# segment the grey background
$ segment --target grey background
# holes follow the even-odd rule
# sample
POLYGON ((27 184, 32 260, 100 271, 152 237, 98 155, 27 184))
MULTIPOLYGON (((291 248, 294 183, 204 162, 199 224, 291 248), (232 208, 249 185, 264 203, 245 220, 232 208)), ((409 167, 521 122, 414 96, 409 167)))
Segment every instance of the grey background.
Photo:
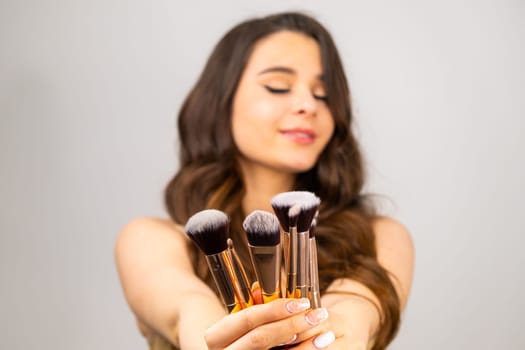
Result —
POLYGON ((341 51, 353 91, 359 134, 366 152, 370 179, 368 190, 384 195, 383 211, 401 220, 412 231, 417 255, 414 285, 401 332, 391 349, 525 349, 523 292, 525 285, 523 243, 524 151, 525 73, 525 7, 523 1, 249 1, 75 1, 5 1, 0 1, 0 284, 0 349, 145 349, 145 343, 138 333, 120 288, 113 260, 113 244, 120 227, 136 216, 164 216, 161 197, 163 186, 177 167, 175 144, 175 115, 183 97, 197 77, 212 46, 231 25, 248 16, 289 9, 303 9, 317 16, 332 32, 341 51))

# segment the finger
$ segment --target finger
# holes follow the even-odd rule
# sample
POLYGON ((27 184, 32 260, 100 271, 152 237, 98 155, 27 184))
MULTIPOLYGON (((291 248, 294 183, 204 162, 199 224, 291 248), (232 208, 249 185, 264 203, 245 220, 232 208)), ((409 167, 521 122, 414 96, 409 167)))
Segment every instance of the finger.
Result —
MULTIPOLYGON (((305 313, 300 313, 274 322, 268 323, 253 329, 240 338, 228 347, 228 350, 246 350, 267 349, 275 346, 289 343, 297 338, 297 335, 302 334, 308 330, 316 327, 328 318, 328 314, 327 310, 323 308, 312 310, 305 313)), ((318 330, 315 334, 319 334, 318 330)))
POLYGON ((328 331, 319 335, 314 338, 313 339, 311 343, 314 347, 316 349, 325 349, 335 342, 336 339, 334 334, 333 331, 328 331))
POLYGON ((294 347, 294 350, 318 350, 322 349, 331 350, 338 350, 342 349, 349 350, 364 350, 369 349, 368 342, 368 338, 357 339, 346 336, 338 336, 333 333, 333 331, 326 331, 328 332, 321 333, 316 336, 304 341, 296 347, 294 347))
POLYGON ((310 324, 314 326, 301 332, 297 333, 297 336, 292 343, 297 344, 314 337, 318 335, 327 331, 332 330, 330 319, 325 319, 328 315, 325 309, 316 309, 308 312, 305 316, 310 324), (312 316, 317 313, 317 320, 313 319, 312 316), (322 316, 324 312, 324 317, 322 316))
POLYGON ((221 348, 225 347, 252 330, 267 323, 277 321, 305 311, 310 307, 309 299, 303 298, 301 299, 278 299, 270 303, 256 305, 240 311, 234 314, 227 315, 207 330, 205 334, 205 338, 207 343, 210 348, 221 348))
POLYGON ((294 347, 294 350, 308 350, 331 349, 340 349, 351 350, 342 342, 338 342, 341 340, 336 338, 334 332, 330 330, 325 332, 324 332, 304 341, 296 347, 294 347), (336 344, 333 347, 332 344, 336 344))

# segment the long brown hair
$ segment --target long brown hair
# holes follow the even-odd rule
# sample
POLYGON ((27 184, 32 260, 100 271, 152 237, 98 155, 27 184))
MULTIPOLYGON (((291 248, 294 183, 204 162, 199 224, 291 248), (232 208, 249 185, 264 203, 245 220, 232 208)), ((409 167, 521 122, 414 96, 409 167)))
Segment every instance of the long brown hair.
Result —
MULTIPOLYGON (((309 16, 298 13, 283 13, 246 21, 234 27, 221 39, 213 51, 200 77, 183 104, 178 117, 178 129, 180 144, 180 168, 168 185, 165 192, 165 202, 168 212, 175 221, 182 224, 195 212, 208 208, 224 210, 231 217, 231 236, 246 267, 250 266, 245 236, 242 232, 242 221, 245 216, 241 205, 244 192, 243 180, 236 163, 238 151, 233 140, 231 129, 231 105, 238 83, 255 44, 261 39, 273 33, 286 30, 303 33, 317 41, 321 52, 323 74, 327 96, 327 103, 335 122, 335 129, 331 139, 313 168, 297 176, 294 190, 306 190, 316 193, 321 199, 320 214, 316 231, 319 253, 319 271, 322 292, 326 290, 330 283, 338 278, 352 278, 366 285, 380 299, 381 325, 376 337, 373 349, 384 349, 397 333, 400 316, 400 303, 388 273, 377 261, 372 222, 376 215, 370 201, 362 193, 364 174, 361 152, 351 129, 353 117, 351 109, 349 89, 342 63, 332 37, 321 24, 309 16)), ((191 249, 195 258, 194 265, 200 277, 204 279, 210 287, 215 288, 208 271, 203 268, 203 255, 192 245, 191 249)))

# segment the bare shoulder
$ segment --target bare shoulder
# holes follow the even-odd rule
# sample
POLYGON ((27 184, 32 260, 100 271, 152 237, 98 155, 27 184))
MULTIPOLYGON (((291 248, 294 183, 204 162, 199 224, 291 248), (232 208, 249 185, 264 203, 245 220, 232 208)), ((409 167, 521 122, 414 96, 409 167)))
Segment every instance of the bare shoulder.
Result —
POLYGON ((412 283, 414 266, 414 245, 412 237, 407 228, 399 222, 389 217, 379 217, 373 221, 373 229, 376 236, 376 244, 378 260, 381 265, 392 274, 394 284, 398 290, 402 307, 404 307, 410 291, 412 283))
POLYGON ((115 255, 118 267, 128 266, 147 268, 145 267, 153 268, 157 265, 170 264, 174 264, 185 268, 190 269, 190 265, 188 253, 188 244, 189 240, 184 233, 183 227, 168 219, 143 217, 134 219, 124 225, 119 233, 115 243, 115 255))
POLYGON ((133 241, 137 241, 145 240, 149 241, 162 240, 175 240, 173 241, 185 240, 183 227, 168 219, 159 218, 141 217, 132 220, 123 226, 117 238, 116 244, 116 248, 122 245, 125 245, 133 241))
POLYGON ((386 245, 387 247, 404 246, 408 249, 413 249, 413 242, 412 237, 408 230, 404 225, 397 221, 388 217, 383 216, 376 218, 373 222, 373 229, 376 237, 378 248, 386 245))
POLYGON ((155 232, 174 233, 178 232, 179 233, 183 233, 183 227, 177 224, 171 220, 166 218, 143 217, 139 217, 132 220, 123 226, 121 233, 125 235, 128 234, 150 232, 154 231, 155 232))

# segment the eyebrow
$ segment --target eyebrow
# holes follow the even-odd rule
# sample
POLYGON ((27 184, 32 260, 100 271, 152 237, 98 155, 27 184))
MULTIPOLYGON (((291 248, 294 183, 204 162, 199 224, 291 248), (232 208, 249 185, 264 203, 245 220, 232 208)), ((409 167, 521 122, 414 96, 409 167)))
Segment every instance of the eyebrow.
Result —
POLYGON ((274 66, 265 69, 258 73, 258 75, 260 75, 268 73, 278 72, 290 74, 295 74, 295 70, 292 69, 288 67, 280 66, 274 66))
MULTIPOLYGON (((295 70, 291 68, 283 66, 275 66, 264 69, 257 74, 261 75, 269 73, 276 73, 274 72, 290 74, 292 75, 297 73, 295 70)), ((324 77, 323 74, 319 74, 317 77, 320 81, 324 81, 324 77)))

